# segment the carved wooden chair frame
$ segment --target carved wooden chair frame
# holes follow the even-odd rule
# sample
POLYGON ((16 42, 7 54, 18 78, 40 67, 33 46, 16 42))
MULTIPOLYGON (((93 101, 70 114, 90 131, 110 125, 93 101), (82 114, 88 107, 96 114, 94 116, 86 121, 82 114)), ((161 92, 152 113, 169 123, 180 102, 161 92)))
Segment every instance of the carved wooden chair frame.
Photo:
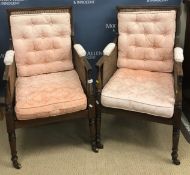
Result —
MULTIPOLYGON (((74 67, 78 74, 84 91, 87 97, 87 107, 85 110, 73 113, 65 114, 61 116, 58 116, 41 119, 36 119, 23 121, 21 120, 17 120, 16 115, 14 110, 15 100, 15 82, 17 77, 15 61, 12 65, 5 66, 4 79, 6 82, 6 93, 5 102, 6 110, 5 115, 6 117, 7 129, 11 151, 12 159, 13 166, 18 169, 22 167, 21 166, 18 161, 16 146, 16 137, 15 130, 18 128, 28 127, 60 122, 64 120, 74 119, 81 118, 89 118, 90 135, 92 150, 97 153, 95 138, 95 106, 94 93, 92 75, 92 69, 90 65, 87 60, 86 56, 80 56, 73 47, 74 43, 74 35, 73 26, 71 25, 72 29, 72 49, 73 61, 74 67)), ((14 9, 10 9, 6 12, 8 12, 8 21, 11 14, 17 14, 45 12, 53 12, 55 13, 64 10, 70 12, 71 16, 71 24, 72 24, 72 7, 52 7, 50 8, 46 8, 14 9)), ((11 37, 10 37, 10 50, 14 50, 11 37)), ((10 27, 10 20, 9 22, 9 29, 10 27)))
MULTIPOLYGON (((171 119, 167 118, 153 116, 151 115, 128 111, 120 109, 117 109, 105 107, 101 105, 101 96, 102 90, 117 69, 118 48, 117 47, 117 38, 113 41, 116 45, 116 46, 110 55, 111 56, 105 56, 105 55, 98 61, 96 65, 98 74, 97 73, 96 87, 97 97, 96 104, 97 114, 96 112, 97 132, 96 140, 97 144, 97 148, 103 148, 103 144, 101 142, 101 114, 104 113, 108 113, 113 114, 119 116, 125 116, 135 115, 132 117, 135 117, 141 119, 143 118, 154 122, 162 123, 170 125, 173 125, 173 136, 172 159, 174 164, 179 165, 180 161, 178 159, 178 147, 180 131, 180 127, 182 110, 182 78, 183 74, 182 67, 182 63, 174 61, 174 69, 173 73, 175 84, 175 101, 174 114, 172 118, 171 119)), ((177 14, 176 25, 176 29, 175 46, 173 47, 179 47, 179 30, 180 24, 179 26, 180 18, 180 8, 177 6, 166 6, 160 7, 156 6, 156 7, 151 6, 147 7, 141 6, 124 6, 122 7, 118 7, 118 12, 123 11, 132 11, 140 9, 141 11, 142 9, 149 10, 176 10, 177 14)))

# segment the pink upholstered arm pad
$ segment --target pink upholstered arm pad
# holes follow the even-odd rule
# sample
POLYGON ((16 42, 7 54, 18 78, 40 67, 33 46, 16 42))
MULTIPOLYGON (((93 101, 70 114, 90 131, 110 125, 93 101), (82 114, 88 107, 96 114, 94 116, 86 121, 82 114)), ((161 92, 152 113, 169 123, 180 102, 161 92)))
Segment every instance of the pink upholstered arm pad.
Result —
POLYGON ((103 51, 103 54, 106 56, 110 56, 110 55, 113 51, 116 45, 115 43, 109 43, 105 48, 103 51))
POLYGON ((181 64, 184 60, 183 49, 179 47, 176 47, 174 50, 174 58, 176 62, 181 62, 181 64))
POLYGON ((14 57, 15 52, 12 50, 8 50, 5 55, 4 62, 5 65, 11 65, 13 63, 14 57))
POLYGON ((86 52, 82 45, 78 44, 76 44, 75 43, 74 48, 79 56, 81 57, 85 57, 86 56, 86 52))

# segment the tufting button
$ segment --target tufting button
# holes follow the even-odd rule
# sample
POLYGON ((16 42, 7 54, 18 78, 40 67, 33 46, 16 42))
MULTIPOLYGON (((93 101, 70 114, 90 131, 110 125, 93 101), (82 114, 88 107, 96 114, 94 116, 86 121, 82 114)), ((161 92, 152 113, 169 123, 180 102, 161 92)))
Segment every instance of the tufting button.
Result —
POLYGON ((22 39, 26 39, 26 37, 23 33, 22 38, 22 39))
POLYGON ((53 25, 53 23, 50 19, 49 24, 52 25, 53 25))
POLYGON ((154 17, 153 21, 152 19, 153 23, 157 23, 158 22, 158 18, 156 17, 154 17))
POLYGON ((35 47, 34 44, 32 49, 31 47, 31 52, 35 51, 35 47))
POLYGON ((42 32, 41 35, 41 39, 44 39, 46 37, 45 33, 42 32))
POLYGON ((35 25, 35 23, 31 18, 31 25, 35 25))
POLYGON ((37 48, 35 44, 34 46, 34 51, 39 51, 38 46, 37 48))
POLYGON ((170 32, 171 31, 167 30, 164 32, 164 36, 167 36, 170 32))

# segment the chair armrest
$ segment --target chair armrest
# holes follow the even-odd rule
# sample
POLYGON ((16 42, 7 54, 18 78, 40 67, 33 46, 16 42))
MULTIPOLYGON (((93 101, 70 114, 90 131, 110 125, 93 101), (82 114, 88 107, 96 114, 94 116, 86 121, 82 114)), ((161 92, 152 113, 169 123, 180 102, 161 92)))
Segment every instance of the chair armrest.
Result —
POLYGON ((183 53, 183 49, 178 47, 174 49, 174 79, 175 95, 175 105, 181 107, 182 103, 182 87, 183 71, 182 65, 184 58, 183 53))
POLYGON ((183 49, 179 47, 175 47, 177 48, 174 48, 174 59, 177 63, 178 62, 182 63, 184 60, 183 49))
POLYGON ((103 51, 103 55, 106 56, 110 56, 115 48, 116 46, 116 44, 114 43, 109 43, 105 48, 103 51))
POLYGON ((5 69, 3 77, 3 79, 6 83, 6 92, 5 97, 7 106, 8 105, 12 105, 14 101, 15 90, 16 74, 16 67, 14 57, 14 51, 12 50, 10 50, 6 52, 4 60, 5 65, 5 69))
POLYGON ((83 88, 89 98, 91 96, 94 94, 93 89, 93 85, 92 72, 92 68, 88 61, 86 57, 86 52, 83 47, 79 44, 74 44, 73 56, 73 60, 75 69, 77 72, 81 81, 83 88))
POLYGON ((74 48, 77 53, 79 56, 80 57, 85 57, 86 56, 86 52, 82 45, 78 44, 74 44, 74 48))
POLYGON ((4 62, 5 65, 12 65, 14 58, 14 54, 16 53, 12 50, 8 50, 5 55, 4 62))
POLYGON ((117 49, 116 41, 113 43, 109 43, 105 48, 103 52, 104 54, 97 63, 96 65, 97 69, 97 75, 96 86, 98 91, 101 92, 101 91, 105 85, 109 80, 113 74, 114 74, 117 69, 117 54, 118 50, 117 49))

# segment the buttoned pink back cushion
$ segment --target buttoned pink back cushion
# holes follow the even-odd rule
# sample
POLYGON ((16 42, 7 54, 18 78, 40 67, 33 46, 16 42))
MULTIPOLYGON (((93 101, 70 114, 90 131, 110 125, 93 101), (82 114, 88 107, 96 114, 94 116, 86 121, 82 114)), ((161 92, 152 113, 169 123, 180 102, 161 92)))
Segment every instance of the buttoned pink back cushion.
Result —
POLYGON ((174 43, 176 27, 176 11, 172 10, 170 11, 147 11, 125 12, 119 12, 118 17, 118 28, 119 32, 118 47, 119 51, 118 52, 118 64, 117 62, 119 68, 126 68, 144 70, 150 71, 167 72, 173 72, 173 55, 174 43))
POLYGON ((10 18, 11 31, 15 53, 16 64, 18 76, 30 76, 42 74, 62 71, 69 70, 73 69, 72 57, 71 44, 71 26, 70 15, 67 11, 63 13, 50 13, 28 14, 21 14, 11 15, 10 18))

